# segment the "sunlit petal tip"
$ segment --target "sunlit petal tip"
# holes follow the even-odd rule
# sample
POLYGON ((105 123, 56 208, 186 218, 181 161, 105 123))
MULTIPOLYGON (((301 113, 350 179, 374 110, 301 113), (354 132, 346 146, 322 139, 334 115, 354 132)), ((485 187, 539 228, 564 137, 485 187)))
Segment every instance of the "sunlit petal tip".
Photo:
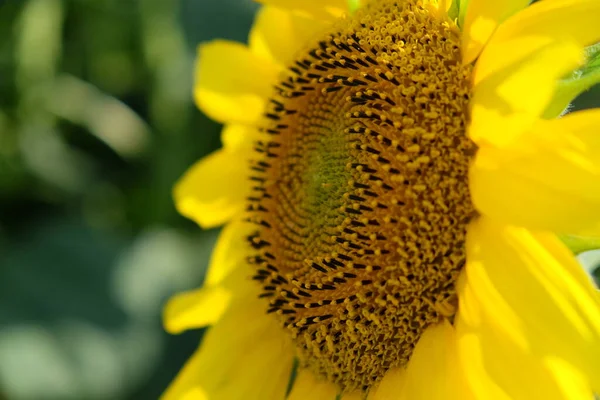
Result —
POLYGON ((224 40, 215 40, 199 46, 195 77, 194 98, 200 109, 213 119, 223 123, 233 123, 252 124, 260 120, 264 111, 264 105, 272 91, 272 86, 277 80, 280 69, 277 65, 251 52, 248 47, 240 43, 224 40))
POLYGON ((164 309, 163 318, 165 329, 170 333, 176 334, 188 329, 198 328, 215 323, 225 310, 229 302, 231 296, 230 292, 221 287, 214 287, 210 288, 203 288, 198 290, 180 293, 170 299, 164 309))
POLYGON ((244 161, 250 159, 251 147, 244 146, 234 150, 222 149, 216 151, 202 159, 189 169, 175 186, 173 193, 177 210, 183 215, 195 221, 202 227, 206 229, 221 225, 229 220, 243 209, 247 195, 250 191, 250 183, 247 177, 248 167, 244 161))

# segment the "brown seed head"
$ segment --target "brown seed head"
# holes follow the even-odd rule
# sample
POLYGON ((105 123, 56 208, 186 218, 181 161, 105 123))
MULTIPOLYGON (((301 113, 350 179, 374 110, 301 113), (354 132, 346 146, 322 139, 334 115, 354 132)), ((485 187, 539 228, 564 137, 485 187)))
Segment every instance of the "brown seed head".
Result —
POLYGON ((382 0, 368 4, 299 56, 279 85, 267 111, 269 140, 256 143, 260 159, 253 164, 255 188, 248 205, 258 229, 249 239, 256 252, 249 260, 258 268, 254 279, 262 283, 268 312, 276 315, 297 343, 301 363, 348 391, 358 388, 366 390, 379 380, 390 367, 406 365, 421 334, 429 326, 454 315, 456 308, 455 281, 465 262, 465 229, 474 212, 468 192, 467 171, 476 147, 466 135, 471 67, 461 65, 459 32, 455 26, 437 19, 419 0, 395 1, 382 0))

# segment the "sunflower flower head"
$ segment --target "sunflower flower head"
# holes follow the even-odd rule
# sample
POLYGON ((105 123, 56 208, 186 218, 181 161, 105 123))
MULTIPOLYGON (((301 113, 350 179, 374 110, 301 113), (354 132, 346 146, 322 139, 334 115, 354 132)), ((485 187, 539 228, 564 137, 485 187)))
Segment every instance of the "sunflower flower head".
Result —
POLYGON ((165 310, 166 328, 172 332, 213 324, 198 351, 166 393, 165 399, 344 399, 585 399, 600 389, 600 305, 598 293, 556 234, 596 232, 600 224, 600 164, 594 156, 600 149, 593 127, 600 123, 598 109, 553 119, 568 90, 555 99, 559 80, 586 63, 584 48, 600 40, 598 0, 549 0, 527 7, 528 2, 518 0, 454 2, 419 0, 372 0, 364 2, 267 0, 250 35, 249 46, 220 41, 201 46, 195 97, 202 110, 225 125, 222 148, 191 169, 174 190, 179 210, 206 228, 227 222, 213 256, 204 288, 174 297, 165 310), (293 363, 298 365, 298 375, 290 382, 293 363))
POLYGON ((248 238, 256 253, 251 260, 258 267, 254 278, 261 283, 269 313, 276 314, 299 348, 302 364, 346 389, 367 389, 383 377, 388 368, 405 365, 425 328, 453 315, 456 305, 455 280, 465 263, 465 228, 475 212, 469 196, 468 167, 476 147, 466 134, 471 68, 461 63, 459 30, 436 16, 420 0, 402 2, 382 1, 370 3, 333 27, 330 34, 300 54, 276 89, 267 110, 266 139, 255 148, 261 156, 253 166, 255 184, 248 206, 258 230, 248 238))

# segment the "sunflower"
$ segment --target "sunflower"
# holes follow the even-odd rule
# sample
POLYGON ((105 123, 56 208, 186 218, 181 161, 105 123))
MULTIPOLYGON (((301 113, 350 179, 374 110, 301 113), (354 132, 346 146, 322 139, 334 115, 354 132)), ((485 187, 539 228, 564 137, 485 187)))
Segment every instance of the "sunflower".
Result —
POLYGON ((247 45, 219 40, 200 46, 195 98, 203 113, 224 124, 222 148, 194 165, 174 189, 178 210, 206 228, 224 224, 202 289, 175 296, 165 308, 165 329, 174 333, 210 325, 201 345, 165 393, 163 399, 412 399, 590 399, 600 391, 600 299, 595 287, 556 234, 596 232, 600 224, 600 110, 581 111, 557 118, 569 101, 557 89, 557 81, 586 62, 584 48, 600 40, 599 0, 544 0, 531 5, 525 0, 455 2, 426 0, 370 0, 359 5, 345 0, 263 0, 247 45))

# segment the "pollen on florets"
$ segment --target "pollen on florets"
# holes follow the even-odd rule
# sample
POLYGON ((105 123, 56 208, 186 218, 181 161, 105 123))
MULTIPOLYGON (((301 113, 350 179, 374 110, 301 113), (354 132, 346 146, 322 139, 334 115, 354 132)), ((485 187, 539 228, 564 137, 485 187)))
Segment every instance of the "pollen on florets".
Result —
POLYGON ((276 89, 266 114, 265 132, 269 138, 256 144, 258 159, 252 164, 254 191, 247 205, 258 231, 248 238, 255 252, 248 260, 257 266, 254 278, 262 285, 268 313, 275 313, 298 346, 300 363, 348 391, 369 388, 380 380, 389 368, 405 365, 425 328, 446 318, 452 318, 456 310, 455 282, 465 262, 465 227, 474 214, 467 183, 468 166, 477 148, 466 135, 471 67, 461 65, 458 28, 432 14, 422 1, 380 1, 368 3, 300 55, 276 89))

